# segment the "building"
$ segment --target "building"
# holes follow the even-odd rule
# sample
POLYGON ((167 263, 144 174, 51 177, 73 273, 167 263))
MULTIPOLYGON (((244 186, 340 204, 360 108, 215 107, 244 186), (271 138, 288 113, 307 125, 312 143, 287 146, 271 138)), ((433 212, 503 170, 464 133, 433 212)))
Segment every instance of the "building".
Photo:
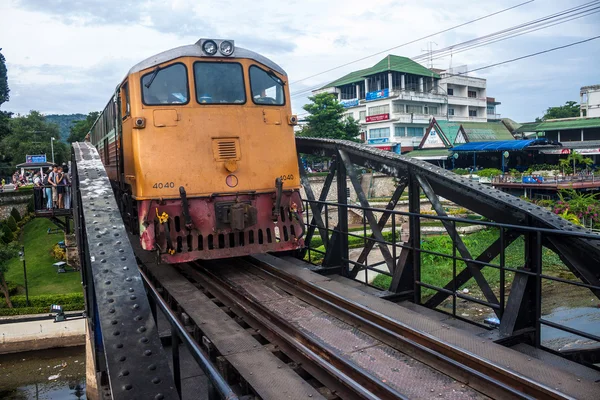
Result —
MULTIPOLYGON (((479 122, 472 121, 464 122, 459 122, 443 120, 437 120, 434 118, 429 125, 424 136, 419 144, 417 149, 407 153, 408 156, 436 163, 443 167, 446 167, 448 159, 457 147, 469 143, 478 143, 484 147, 490 144, 496 145, 501 143, 511 147, 514 139, 509 130, 504 123, 499 121, 479 122)), ((475 152, 480 151, 476 149, 475 152)))
POLYGON ((600 85, 592 85, 590 86, 585 86, 580 89, 580 117, 600 117, 600 85))
POLYGON ((392 55, 388 55, 372 67, 352 72, 313 92, 335 94, 338 99, 348 110, 346 115, 359 121, 364 139, 367 143, 382 149, 400 152, 406 152, 418 147, 432 118, 439 120, 462 121, 487 121, 487 107, 486 80, 468 76, 463 72, 455 70, 447 71, 427 68, 409 58, 392 55))

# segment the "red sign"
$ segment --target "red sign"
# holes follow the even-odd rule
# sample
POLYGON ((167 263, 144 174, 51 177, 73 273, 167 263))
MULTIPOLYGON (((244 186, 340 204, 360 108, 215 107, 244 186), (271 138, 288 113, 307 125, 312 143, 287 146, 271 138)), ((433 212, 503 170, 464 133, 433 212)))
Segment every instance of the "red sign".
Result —
POLYGON ((381 150, 392 151, 392 146, 374 146, 377 148, 381 150))
POLYGON ((388 120, 390 119, 390 117, 389 113, 384 113, 386 114, 380 114, 369 116, 366 117, 366 122, 374 122, 388 120))

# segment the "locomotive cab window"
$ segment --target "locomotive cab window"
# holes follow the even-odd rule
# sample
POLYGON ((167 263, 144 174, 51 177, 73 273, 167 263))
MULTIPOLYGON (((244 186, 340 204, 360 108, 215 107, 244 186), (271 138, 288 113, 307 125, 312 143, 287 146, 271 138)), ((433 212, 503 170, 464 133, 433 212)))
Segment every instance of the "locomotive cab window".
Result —
POLYGON ((206 62, 194 62, 194 76, 196 88, 196 97, 199 104, 244 104, 246 99, 242 66, 238 63, 206 62))
POLYGON ((255 66, 251 66, 249 72, 252 95, 252 99, 255 104, 266 105, 284 105, 285 101, 283 88, 284 82, 271 71, 267 71, 255 66))
POLYGON ((179 104, 184 104, 188 103, 189 97, 187 70, 184 64, 178 63, 161 68, 157 67, 152 71, 146 74, 142 78, 142 84, 143 104, 148 105, 179 104))

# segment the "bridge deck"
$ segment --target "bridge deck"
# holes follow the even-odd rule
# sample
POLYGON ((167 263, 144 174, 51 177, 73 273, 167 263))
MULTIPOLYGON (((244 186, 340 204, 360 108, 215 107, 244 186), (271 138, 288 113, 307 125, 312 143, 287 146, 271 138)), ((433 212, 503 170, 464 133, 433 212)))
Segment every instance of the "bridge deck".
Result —
POLYGON ((446 323, 385 300, 372 296, 357 288, 349 286, 313 272, 306 268, 299 268, 297 264, 279 258, 276 267, 286 273, 312 283, 318 286, 410 326, 419 331, 432 335, 445 342, 459 347, 471 353, 485 358, 497 364, 578 399, 595 399, 600 392, 599 373, 584 367, 573 369, 568 361, 563 360, 562 367, 569 368, 569 373, 556 364, 552 365, 544 360, 521 353, 493 342, 494 335, 476 330, 472 332, 450 326, 446 323))

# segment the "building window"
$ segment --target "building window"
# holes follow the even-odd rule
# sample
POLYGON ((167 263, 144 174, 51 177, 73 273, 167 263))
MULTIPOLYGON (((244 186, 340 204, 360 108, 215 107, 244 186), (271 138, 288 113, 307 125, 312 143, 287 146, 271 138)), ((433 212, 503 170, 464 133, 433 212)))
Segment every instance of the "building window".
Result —
POLYGON ((390 128, 388 127, 389 128, 384 128, 370 129, 369 132, 369 139, 385 138, 389 138, 390 134, 390 128))
POLYGON ((385 114, 389 113, 390 108, 389 104, 384 105, 371 107, 368 110, 368 114, 369 116, 381 114, 385 114))
POLYGON ((423 114, 423 108, 422 106, 414 105, 408 105, 406 106, 407 110, 407 113, 423 114))
POLYGON ((469 90, 468 93, 468 97, 471 98, 475 98, 477 97, 477 93, 478 92, 474 91, 469 90))
POLYGON ((424 113, 430 115, 437 115, 438 111, 438 107, 434 106, 425 106, 424 109, 424 113))
POLYGON ((396 113, 404 113, 404 104, 394 102, 393 105, 393 112, 396 113))
POLYGON ((454 108, 448 108, 448 115, 453 116, 455 115, 455 111, 454 108))
POLYGON ((359 114, 359 119, 360 121, 364 121, 366 118, 366 111, 360 111, 359 114))
POLYGON ((359 99, 365 99, 365 84, 364 80, 357 84, 359 88, 359 99))
POLYGON ((477 110, 470 109, 469 112, 469 117, 477 117, 477 110))
POLYGON ((447 89, 447 93, 449 96, 453 96, 454 95, 453 88, 449 88, 447 89))
POLYGON ((413 91, 418 91, 419 89, 419 77, 418 77, 414 75, 407 74, 409 75, 405 75, 405 86, 406 90, 413 91))
POLYGON ((405 136, 405 127, 401 126, 395 126, 394 129, 394 136, 399 137, 405 136))
POLYGON ((402 74, 397 72, 392 72, 392 90, 401 90, 401 78, 402 74))
POLYGON ((341 87, 340 89, 341 93, 340 94, 341 100, 347 100, 356 99, 356 85, 354 84, 349 84, 351 85, 346 85, 341 87))
POLYGON ((353 118, 353 114, 354 113, 351 112, 343 114, 343 119, 348 120, 351 118, 353 118))
POLYGON ((495 107, 493 106, 487 106, 487 114, 491 115, 495 114, 495 107))
POLYGON ((421 127, 407 127, 407 136, 410 137, 422 137, 423 135, 423 128, 421 127))

